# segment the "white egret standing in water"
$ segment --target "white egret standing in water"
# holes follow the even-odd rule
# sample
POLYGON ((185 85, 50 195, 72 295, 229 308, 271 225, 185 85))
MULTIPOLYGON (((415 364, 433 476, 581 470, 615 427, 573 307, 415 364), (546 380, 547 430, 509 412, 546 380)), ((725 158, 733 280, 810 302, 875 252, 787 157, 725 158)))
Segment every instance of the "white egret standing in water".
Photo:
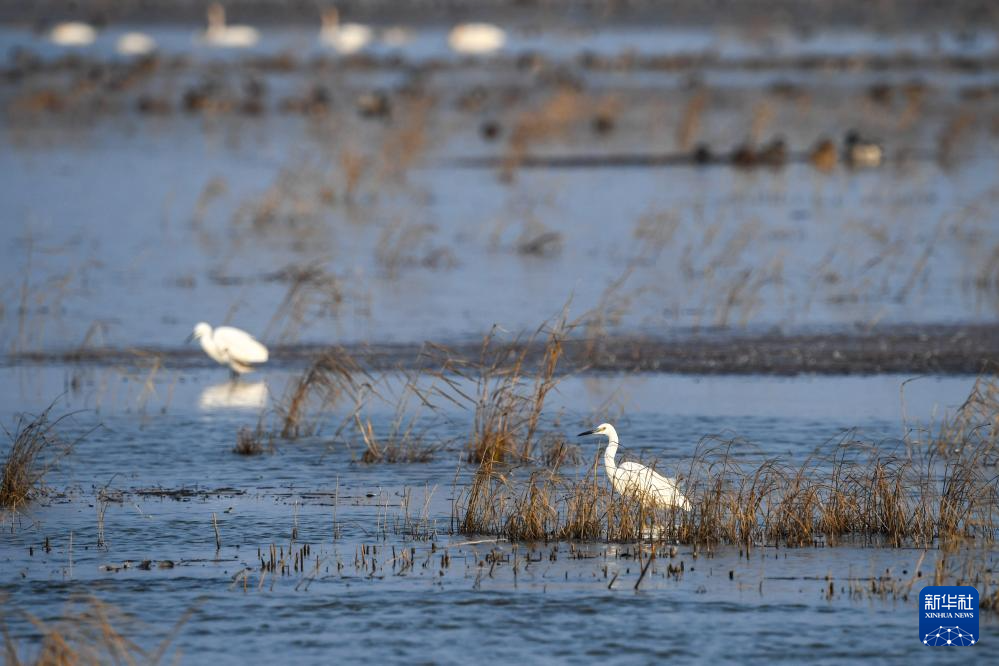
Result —
POLYGON ((244 25, 227 25, 224 7, 216 1, 208 7, 207 14, 208 27, 203 34, 203 40, 210 45, 225 48, 245 48, 253 46, 259 41, 259 33, 255 27, 244 25))
POLYGON ((64 22, 56 25, 50 30, 49 37, 50 41, 59 46, 67 46, 76 47, 87 46, 93 43, 96 39, 97 31, 91 25, 81 22, 64 22))
POLYGON ((235 376, 251 371, 254 364, 265 363, 268 359, 268 349, 248 333, 237 328, 224 326, 213 329, 209 324, 202 322, 196 325, 189 340, 199 340, 202 348, 208 356, 220 364, 229 366, 235 376))
POLYGON ((473 55, 483 55, 492 53, 502 48, 506 40, 505 32, 500 28, 494 25, 486 23, 468 23, 455 26, 449 33, 448 42, 451 49, 460 54, 473 55))
POLYGON ((335 49, 339 53, 346 55, 357 53, 367 46, 371 40, 373 35, 371 28, 365 25, 356 23, 341 23, 339 13, 336 8, 330 8, 322 13, 321 17, 322 25, 320 32, 320 41, 324 44, 335 49))
POLYGON ((594 429, 580 433, 578 436, 595 435, 604 435, 610 439, 605 452, 604 459, 606 474, 610 480, 614 489, 623 495, 636 497, 642 501, 661 507, 677 507, 685 511, 690 511, 690 505, 687 499, 680 493, 674 480, 663 476, 643 465, 633 462, 623 462, 617 466, 615 459, 619 444, 618 435, 614 427, 606 422, 594 429))
POLYGON ((120 55, 135 56, 147 55, 156 50, 156 43, 154 39, 146 33, 138 32, 126 32, 120 36, 116 43, 116 50, 120 55))

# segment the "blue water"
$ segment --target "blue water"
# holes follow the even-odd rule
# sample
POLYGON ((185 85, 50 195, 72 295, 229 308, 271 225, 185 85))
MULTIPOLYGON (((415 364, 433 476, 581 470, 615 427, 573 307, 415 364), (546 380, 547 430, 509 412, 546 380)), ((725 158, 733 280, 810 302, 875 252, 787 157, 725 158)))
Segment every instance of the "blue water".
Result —
MULTIPOLYGON (((635 592, 640 568, 627 545, 597 543, 513 544, 450 533, 450 501, 465 479, 458 441, 424 464, 364 465, 356 462, 362 445, 356 433, 278 442, 274 453, 245 459, 231 453, 238 427, 255 425, 261 407, 202 400, 220 381, 220 371, 187 372, 178 382, 166 372, 154 378, 155 393, 144 397, 144 382, 126 381, 112 369, 100 369, 57 403, 59 412, 91 407, 70 417, 60 429, 68 436, 100 423, 46 478, 47 494, 6 525, 0 553, 6 622, 18 642, 33 633, 18 610, 53 621, 80 595, 93 595, 127 613, 121 625, 143 645, 155 645, 188 608, 195 610, 171 644, 185 663, 240 663, 261 653, 286 654, 303 663, 326 663, 330 657, 453 663, 478 658, 569 661, 599 657, 628 663, 663 658, 760 662, 872 658, 889 663, 935 662, 942 657, 919 643, 914 601, 933 568, 937 551, 852 546, 793 549, 760 547, 745 559, 735 547, 707 551, 681 547, 673 560, 663 554, 635 592), (260 580, 258 552, 289 547, 295 530, 295 547, 312 546, 306 571, 260 580), (106 506, 103 549, 97 547, 97 515, 102 489, 117 498, 106 506), (897 592, 870 594, 871 579, 887 575, 897 592), (406 537, 406 517, 432 540, 406 537), (179 488, 194 494, 176 499, 148 493, 179 488), (403 570, 400 555, 415 547, 414 568, 403 570), (675 580, 665 568, 682 561, 685 573, 675 580), (212 513, 218 518, 222 548, 216 552, 212 513), (363 545, 375 548, 360 565, 356 554, 363 545), (879 645, 858 639, 875 632, 879 645), (484 560, 491 553, 501 560, 495 567, 484 560), (443 568, 440 557, 446 550, 452 563, 443 568), (247 566, 246 590, 240 573, 247 566)), ((808 379, 648 376, 572 377, 549 402, 550 430, 575 432, 596 419, 614 418, 630 455, 679 465, 705 433, 741 435, 746 459, 778 455, 789 461, 804 459, 851 425, 869 442, 903 436, 902 418, 925 424, 962 401, 973 378, 928 378, 907 384, 904 408, 900 398, 901 376, 808 379), (605 407, 611 397, 628 409, 620 420, 605 407)), ((38 406, 38 395, 53 395, 74 369, 33 367, 3 370, 4 423, 11 423, 15 411, 38 406)), ((467 432, 470 415, 453 407, 437 423, 433 434, 447 440, 467 432)), ((999 625, 987 614, 978 651, 994 652, 999 625)), ((391 417, 389 406, 373 403, 365 413, 380 427, 391 417)), ((273 371, 259 377, 279 396, 289 375, 273 371)), ((584 459, 597 454, 595 442, 582 442, 584 459)), ((324 419, 335 424, 338 408, 324 419)))
MULTIPOLYGON (((986 614, 974 654, 926 648, 919 641, 915 599, 931 578, 939 552, 848 544, 833 548, 679 549, 674 559, 661 552, 642 581, 633 543, 511 543, 451 532, 452 504, 469 479, 463 452, 473 413, 445 401, 437 411, 410 406, 435 454, 426 464, 366 465, 348 400, 314 415, 317 432, 246 459, 231 452, 241 427, 271 429, 294 374, 272 368, 230 384, 224 369, 153 366, 149 358, 102 365, 23 364, 11 352, 181 345, 197 320, 238 324, 267 342, 419 342, 477 339, 497 324, 501 340, 532 330, 565 306, 592 333, 669 335, 709 330, 716 340, 738 331, 871 331, 882 325, 995 324, 997 316, 994 99, 973 88, 997 82, 991 70, 802 71, 794 57, 845 54, 991 57, 995 35, 762 32, 664 29, 541 33, 514 29, 499 60, 459 61, 446 53, 444 30, 420 31, 399 51, 410 65, 257 71, 247 58, 293 50, 301 63, 321 53, 312 30, 269 29, 251 54, 212 51, 197 41, 195 26, 149 29, 165 55, 188 54, 188 65, 160 70, 122 90, 107 90, 68 66, 0 81, 0 347, 0 422, 13 432, 20 412, 72 413, 57 428, 76 448, 47 472, 40 497, 0 523, 0 616, 25 659, 37 652, 37 630, 24 613, 49 623, 75 611, 89 594, 125 613, 113 624, 143 647, 153 648, 189 610, 166 655, 186 663, 238 664, 260 660, 466 663, 472 660, 747 663, 933 663, 999 660, 999 621, 986 614), (854 125, 884 143, 889 158, 882 169, 817 171, 800 158, 782 169, 612 168, 499 171, 460 167, 458 158, 506 155, 512 128, 545 119, 529 150, 539 156, 671 153, 689 149, 678 128, 700 89, 709 97, 692 139, 724 152, 746 139, 784 135, 798 158, 821 135, 836 139, 854 125), (630 50, 643 55, 716 55, 719 61, 702 71, 586 71, 575 62, 584 51, 613 56, 630 50), (250 77, 266 87, 264 114, 187 114, 179 109, 185 91, 213 79, 226 99, 240 99, 250 77), (329 114, 307 119, 279 108, 319 84, 330 92, 329 114), (257 553, 298 551, 311 546, 302 571, 261 575, 257 553), (358 97, 378 88, 392 89, 392 119, 359 118, 358 97), (296 292, 277 274, 290 266, 319 268, 324 278, 296 292), (518 70, 509 58, 530 49, 550 57, 550 68, 518 70), (615 131, 596 137, 590 122, 601 107, 615 109, 615 131), (173 112, 155 117, 135 110, 142 94, 167 101, 173 112), (34 109, 47 90, 65 96, 63 113, 34 109), (546 233, 558 237, 547 253, 524 253, 524 244, 546 233), (493 143, 478 135, 483 120, 498 120, 504 133, 493 143), (775 58, 774 68, 746 72, 739 64, 749 57, 775 58), (890 83, 892 102, 875 102, 867 87, 890 83)), ((732 457, 747 464, 774 456, 793 464, 830 452, 845 434, 890 453, 917 427, 931 427, 968 397, 973 377, 712 377, 583 373, 563 380, 544 406, 542 430, 568 436, 607 420, 617 425, 625 455, 680 472, 699 446, 732 441, 732 457)), ((392 373, 371 378, 388 399, 372 398, 359 412, 379 434, 390 431, 403 378, 392 373)), ((50 64, 66 53, 25 28, 0 28, 0 53, 25 47, 50 64)), ((78 54, 109 61, 121 25, 78 54)), ((599 441, 572 439, 580 445, 579 474, 599 455, 599 441)), ((979 552, 994 579, 996 551, 979 552)))

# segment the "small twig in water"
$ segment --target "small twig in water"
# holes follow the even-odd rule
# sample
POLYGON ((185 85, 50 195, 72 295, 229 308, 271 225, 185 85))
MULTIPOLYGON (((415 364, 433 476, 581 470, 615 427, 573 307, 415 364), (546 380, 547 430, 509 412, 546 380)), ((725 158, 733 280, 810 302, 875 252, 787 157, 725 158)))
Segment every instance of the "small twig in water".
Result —
POLYGON ((656 557, 655 552, 655 548, 653 548, 651 552, 650 556, 643 567, 639 578, 636 582, 634 588, 637 592, 641 583, 656 557))
POLYGON ((212 512, 212 522, 215 534, 216 546, 216 552, 218 553, 221 549, 221 540, 220 533, 217 521, 217 517, 215 512, 212 512))

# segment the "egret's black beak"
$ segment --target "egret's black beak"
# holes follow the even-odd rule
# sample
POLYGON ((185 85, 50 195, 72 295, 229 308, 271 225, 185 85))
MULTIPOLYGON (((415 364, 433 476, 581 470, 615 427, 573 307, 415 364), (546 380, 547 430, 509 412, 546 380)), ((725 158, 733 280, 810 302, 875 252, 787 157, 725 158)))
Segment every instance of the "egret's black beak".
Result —
POLYGON ((580 437, 595 434, 596 430, 587 430, 589 431, 582 432, 577 435, 577 437, 580 437))
POLYGON ((190 343, 195 339, 195 335, 193 332, 186 338, 185 342, 189 344, 190 343))

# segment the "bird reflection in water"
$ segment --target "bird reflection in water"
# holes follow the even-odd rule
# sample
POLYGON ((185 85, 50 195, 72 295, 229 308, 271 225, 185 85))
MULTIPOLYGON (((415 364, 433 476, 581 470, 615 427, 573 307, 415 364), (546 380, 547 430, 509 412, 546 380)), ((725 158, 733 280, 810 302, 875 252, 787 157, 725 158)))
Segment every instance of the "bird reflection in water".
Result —
POLYGON ((259 409, 266 406, 268 394, 266 383, 262 381, 249 383, 241 381, 230 381, 206 387, 202 392, 199 398, 199 408, 203 410, 234 409, 259 409))

